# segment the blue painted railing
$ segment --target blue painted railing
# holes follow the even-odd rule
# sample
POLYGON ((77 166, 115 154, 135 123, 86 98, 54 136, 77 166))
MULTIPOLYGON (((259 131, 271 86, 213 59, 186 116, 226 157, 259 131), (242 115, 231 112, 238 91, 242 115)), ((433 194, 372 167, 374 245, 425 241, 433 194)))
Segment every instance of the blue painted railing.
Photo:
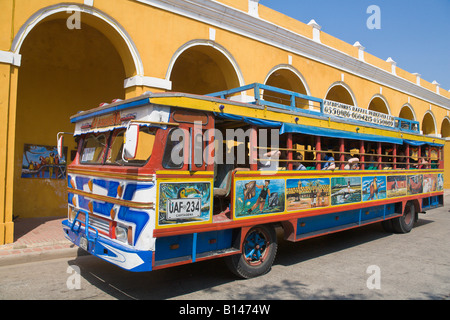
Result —
MULTIPOLYGON (((324 113, 324 100, 319 98, 314 97, 283 89, 259 83, 254 83, 244 86, 228 90, 208 94, 207 96, 227 99, 236 94, 252 90, 253 94, 252 97, 254 100, 247 103, 263 106, 273 107, 289 111, 301 112, 302 113, 325 117, 338 118, 334 116, 324 113), (267 92, 285 95, 287 101, 289 98, 290 104, 283 104, 270 101, 264 100, 264 96, 271 96, 267 92), (317 103, 314 106, 317 110, 304 109, 297 105, 297 98, 305 100, 309 102, 317 103)), ((394 123, 394 128, 400 131, 415 133, 420 132, 420 126, 419 122, 401 118, 394 117, 395 125, 394 123)), ((360 124, 365 123, 357 120, 350 120, 348 121, 360 124)), ((381 124, 377 126, 384 127, 381 124)))

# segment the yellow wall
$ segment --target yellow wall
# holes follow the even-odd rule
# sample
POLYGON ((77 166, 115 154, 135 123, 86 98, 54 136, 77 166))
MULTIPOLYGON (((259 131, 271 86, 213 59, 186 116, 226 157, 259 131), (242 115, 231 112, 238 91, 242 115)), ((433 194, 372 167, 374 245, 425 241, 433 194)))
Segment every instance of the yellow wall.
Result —
MULTIPOLYGON (((135 76, 138 71, 129 48, 128 37, 139 53, 144 72, 141 76, 172 81, 173 89, 201 93, 238 85, 239 81, 238 72, 242 74, 241 83, 264 82, 275 67, 287 65, 301 74, 312 96, 325 98, 331 85, 342 81, 352 90, 358 107, 367 108, 375 95, 380 94, 388 101, 391 115, 398 116, 402 106, 408 103, 414 108, 417 119, 421 124, 426 112, 431 110, 436 119, 436 133, 441 133, 441 124, 448 111, 421 99, 312 60, 238 34, 132 0, 94 0, 96 15, 82 13, 82 30, 68 30, 64 23, 72 14, 64 11, 46 18, 27 35, 21 48, 22 64, 19 68, 0 63, 0 112, 2 117, 9 120, 8 125, 0 129, 0 182, 0 214, 0 244, 11 235, 12 214, 22 217, 57 215, 65 215, 65 182, 59 181, 20 178, 24 143, 54 145, 57 132, 74 130, 68 118, 78 111, 92 108, 104 101, 108 102, 115 98, 130 98, 148 90, 163 91, 161 87, 133 86, 124 90, 125 79, 135 76), (215 29, 215 40, 210 39, 210 29, 215 29), (113 19, 112 26, 101 19, 113 19), (196 45, 187 49, 189 43, 196 45), (168 72, 173 64, 173 73, 168 72)), ((0 4, 0 51, 10 51, 13 37, 18 38, 19 30, 32 22, 29 18, 39 10, 52 5, 65 6, 56 0, 2 0, 0 4)), ((260 5, 259 17, 280 27, 312 39, 313 27, 260 5)), ((321 31, 321 42, 357 59, 359 49, 321 31)), ((391 64, 366 52, 364 61, 390 73, 391 64)), ((221 0, 223 4, 247 13, 248 0, 221 0)), ((284 79, 276 82, 292 85, 295 78, 291 71, 283 71, 284 79)), ((397 75, 415 84, 415 76, 405 70, 397 69, 397 75)), ((422 79, 423 87, 435 92, 435 86, 422 79)), ((450 94, 441 88, 441 95, 450 98, 450 94)), ((77 0, 70 2, 82 6, 85 1, 77 0)), ((448 153, 450 148, 446 146, 446 159, 450 159, 448 153)), ((75 144, 67 139, 71 150, 75 144)), ((450 181, 446 170, 447 186, 450 181)))
MULTIPOLYGON (((85 26, 80 30, 71 31, 65 28, 65 20, 53 20, 42 24, 31 32, 22 49, 23 58, 18 85, 17 120, 15 146, 17 151, 15 157, 14 202, 14 215, 22 217, 45 216, 60 216, 66 214, 67 193, 65 180, 28 178, 21 178, 24 144, 31 144, 55 146, 57 133, 61 131, 73 132, 73 126, 68 119, 70 115, 97 105, 102 102, 110 102, 115 98, 124 98, 123 79, 125 78, 124 69, 118 54, 109 41, 95 29, 85 26)), ((70 151, 75 149, 75 144, 72 138, 66 137, 66 144, 69 148, 68 157, 70 157, 70 151)))
POLYGON ((444 188, 446 189, 450 189, 450 170, 448 170, 449 165, 450 167, 450 141, 446 141, 444 149, 444 157, 445 165, 447 168, 447 170, 444 171, 444 188))

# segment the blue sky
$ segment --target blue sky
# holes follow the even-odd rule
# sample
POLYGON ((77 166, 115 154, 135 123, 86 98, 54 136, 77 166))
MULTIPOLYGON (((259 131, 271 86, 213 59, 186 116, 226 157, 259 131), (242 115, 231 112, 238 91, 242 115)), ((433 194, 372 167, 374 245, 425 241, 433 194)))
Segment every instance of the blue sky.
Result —
POLYGON ((397 66, 411 73, 419 73, 424 80, 431 82, 435 80, 446 90, 450 90, 450 0, 330 0, 260 0, 261 4, 305 23, 313 19, 322 27, 322 31, 351 44, 358 41, 365 47, 365 51, 384 60, 390 57, 397 62, 397 66), (372 13, 367 13, 367 9, 371 4, 380 7, 381 19, 381 29, 370 30, 367 26, 367 20, 371 17, 372 13))

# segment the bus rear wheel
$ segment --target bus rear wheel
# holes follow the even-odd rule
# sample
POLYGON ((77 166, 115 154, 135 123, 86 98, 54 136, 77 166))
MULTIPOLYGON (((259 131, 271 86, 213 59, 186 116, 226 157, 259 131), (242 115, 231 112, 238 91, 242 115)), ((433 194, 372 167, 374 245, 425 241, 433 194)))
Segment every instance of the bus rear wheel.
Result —
POLYGON ((395 232, 400 233, 407 233, 411 231, 414 225, 415 221, 415 214, 416 216, 415 208, 414 204, 412 202, 408 202, 405 206, 404 212, 402 216, 394 219, 392 221, 392 226, 395 232))
POLYGON ((248 231, 243 241, 241 254, 235 255, 228 257, 226 261, 229 269, 238 276, 245 279, 257 277, 267 273, 271 268, 276 255, 277 247, 277 238, 275 230, 272 226, 260 225, 262 226, 257 226, 248 231))

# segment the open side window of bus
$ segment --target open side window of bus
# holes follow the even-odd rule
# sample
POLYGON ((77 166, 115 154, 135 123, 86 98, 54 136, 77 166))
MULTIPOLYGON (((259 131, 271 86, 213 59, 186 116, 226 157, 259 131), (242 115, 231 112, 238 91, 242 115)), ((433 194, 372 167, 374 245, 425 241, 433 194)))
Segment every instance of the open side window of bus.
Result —
POLYGON ((174 128, 169 131, 169 133, 167 137, 166 144, 163 157, 163 162, 162 164, 164 168, 169 169, 179 169, 183 168, 185 160, 184 150, 185 148, 185 142, 187 137, 185 135, 185 131, 178 128, 174 128))
POLYGON ((139 136, 139 125, 137 124, 132 124, 127 128, 124 139, 124 144, 123 157, 127 160, 131 160, 135 158, 137 153, 138 140, 139 136))

